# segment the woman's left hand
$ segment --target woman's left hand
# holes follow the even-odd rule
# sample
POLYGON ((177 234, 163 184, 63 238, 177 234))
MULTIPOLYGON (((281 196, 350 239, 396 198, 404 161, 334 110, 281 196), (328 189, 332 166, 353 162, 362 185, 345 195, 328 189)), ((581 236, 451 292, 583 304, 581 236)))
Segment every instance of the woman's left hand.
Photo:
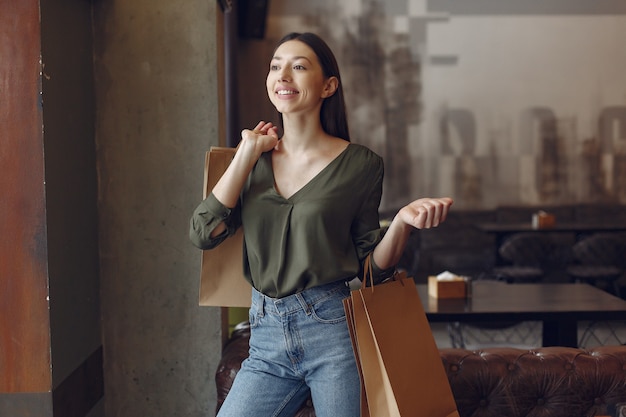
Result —
POLYGON ((453 199, 446 197, 441 198, 423 198, 416 200, 401 208, 396 216, 406 224, 419 229, 424 229, 436 227, 446 219, 450 207, 453 203, 453 199))
POLYGON ((439 226, 446 218, 449 210, 453 202, 451 198, 443 197, 445 198, 423 198, 416 200, 401 208, 393 219, 383 238, 376 247, 374 251, 374 260, 377 266, 384 270, 396 265, 400 259, 404 251, 407 240, 413 228, 422 229, 426 229, 439 226))

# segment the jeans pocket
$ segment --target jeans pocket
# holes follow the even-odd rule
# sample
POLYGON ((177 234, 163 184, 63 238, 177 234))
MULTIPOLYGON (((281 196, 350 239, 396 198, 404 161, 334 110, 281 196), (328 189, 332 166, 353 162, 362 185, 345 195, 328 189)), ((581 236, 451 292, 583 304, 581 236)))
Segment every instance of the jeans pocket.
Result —
POLYGON ((254 298, 251 304, 251 306, 249 310, 249 319, 250 329, 255 328, 258 326, 260 318, 260 311, 259 304, 256 298, 254 298))
POLYGON ((334 292, 328 296, 316 302, 311 306, 312 310, 312 315, 315 320, 321 323, 334 324, 343 322, 346 320, 345 311, 343 305, 343 299, 349 296, 349 287, 344 289, 342 288, 334 292))

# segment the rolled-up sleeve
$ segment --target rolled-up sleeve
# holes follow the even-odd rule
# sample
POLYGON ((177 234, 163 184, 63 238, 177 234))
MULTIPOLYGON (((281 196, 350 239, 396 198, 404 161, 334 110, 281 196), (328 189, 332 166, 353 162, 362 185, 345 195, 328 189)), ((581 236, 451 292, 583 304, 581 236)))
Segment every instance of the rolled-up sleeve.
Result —
MULTIPOLYGON (((356 246, 360 263, 359 279, 363 277, 364 263, 368 255, 372 253, 376 246, 382 239, 386 231, 386 228, 379 228, 368 233, 360 239, 361 246, 356 246)), ((385 269, 381 269, 375 262, 373 256, 370 257, 372 270, 372 276, 375 284, 379 283, 393 276, 396 270, 395 266, 385 269)))
MULTIPOLYGON (((359 277, 362 277, 363 265, 367 257, 375 248, 382 239, 387 229, 380 226, 378 210, 382 196, 382 186, 384 174, 384 167, 382 159, 378 157, 375 166, 368 170, 371 175, 369 182, 371 186, 370 191, 366 198, 356 219, 353 223, 352 233, 360 265, 359 277)), ((392 276, 395 271, 395 266, 382 270, 374 261, 371 256, 371 262, 373 278, 375 283, 379 283, 392 276)))
POLYGON ((190 220, 189 238, 194 245, 199 248, 205 250, 214 248, 228 237, 233 235, 241 224, 241 218, 239 205, 232 209, 224 206, 211 192, 208 197, 200 203, 194 211, 190 220), (218 236, 211 237, 211 234, 222 221, 226 226, 226 230, 218 236))

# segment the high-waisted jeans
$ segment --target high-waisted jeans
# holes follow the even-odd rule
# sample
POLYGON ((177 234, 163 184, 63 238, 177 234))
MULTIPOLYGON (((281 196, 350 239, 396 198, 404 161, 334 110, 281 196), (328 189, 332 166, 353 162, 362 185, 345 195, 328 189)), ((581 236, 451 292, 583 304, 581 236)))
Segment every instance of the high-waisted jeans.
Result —
POLYGON ((268 297, 253 289, 252 302, 249 315, 251 332, 249 357, 243 362, 230 391, 218 414, 219 417, 292 417, 310 393, 317 417, 360 417, 360 383, 342 301, 349 296, 350 290, 343 281, 305 290, 300 293, 278 299, 268 297))

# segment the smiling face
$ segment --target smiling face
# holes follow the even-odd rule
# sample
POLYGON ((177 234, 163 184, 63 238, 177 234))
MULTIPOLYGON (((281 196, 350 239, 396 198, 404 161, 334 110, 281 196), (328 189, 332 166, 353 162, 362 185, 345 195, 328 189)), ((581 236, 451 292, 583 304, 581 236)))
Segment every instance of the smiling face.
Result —
POLYGON ((271 61, 266 83, 269 98, 278 111, 283 114, 310 111, 319 111, 323 99, 332 95, 336 91, 337 81, 335 77, 325 78, 317 56, 309 46, 299 40, 291 40, 282 44, 277 48, 271 61))

